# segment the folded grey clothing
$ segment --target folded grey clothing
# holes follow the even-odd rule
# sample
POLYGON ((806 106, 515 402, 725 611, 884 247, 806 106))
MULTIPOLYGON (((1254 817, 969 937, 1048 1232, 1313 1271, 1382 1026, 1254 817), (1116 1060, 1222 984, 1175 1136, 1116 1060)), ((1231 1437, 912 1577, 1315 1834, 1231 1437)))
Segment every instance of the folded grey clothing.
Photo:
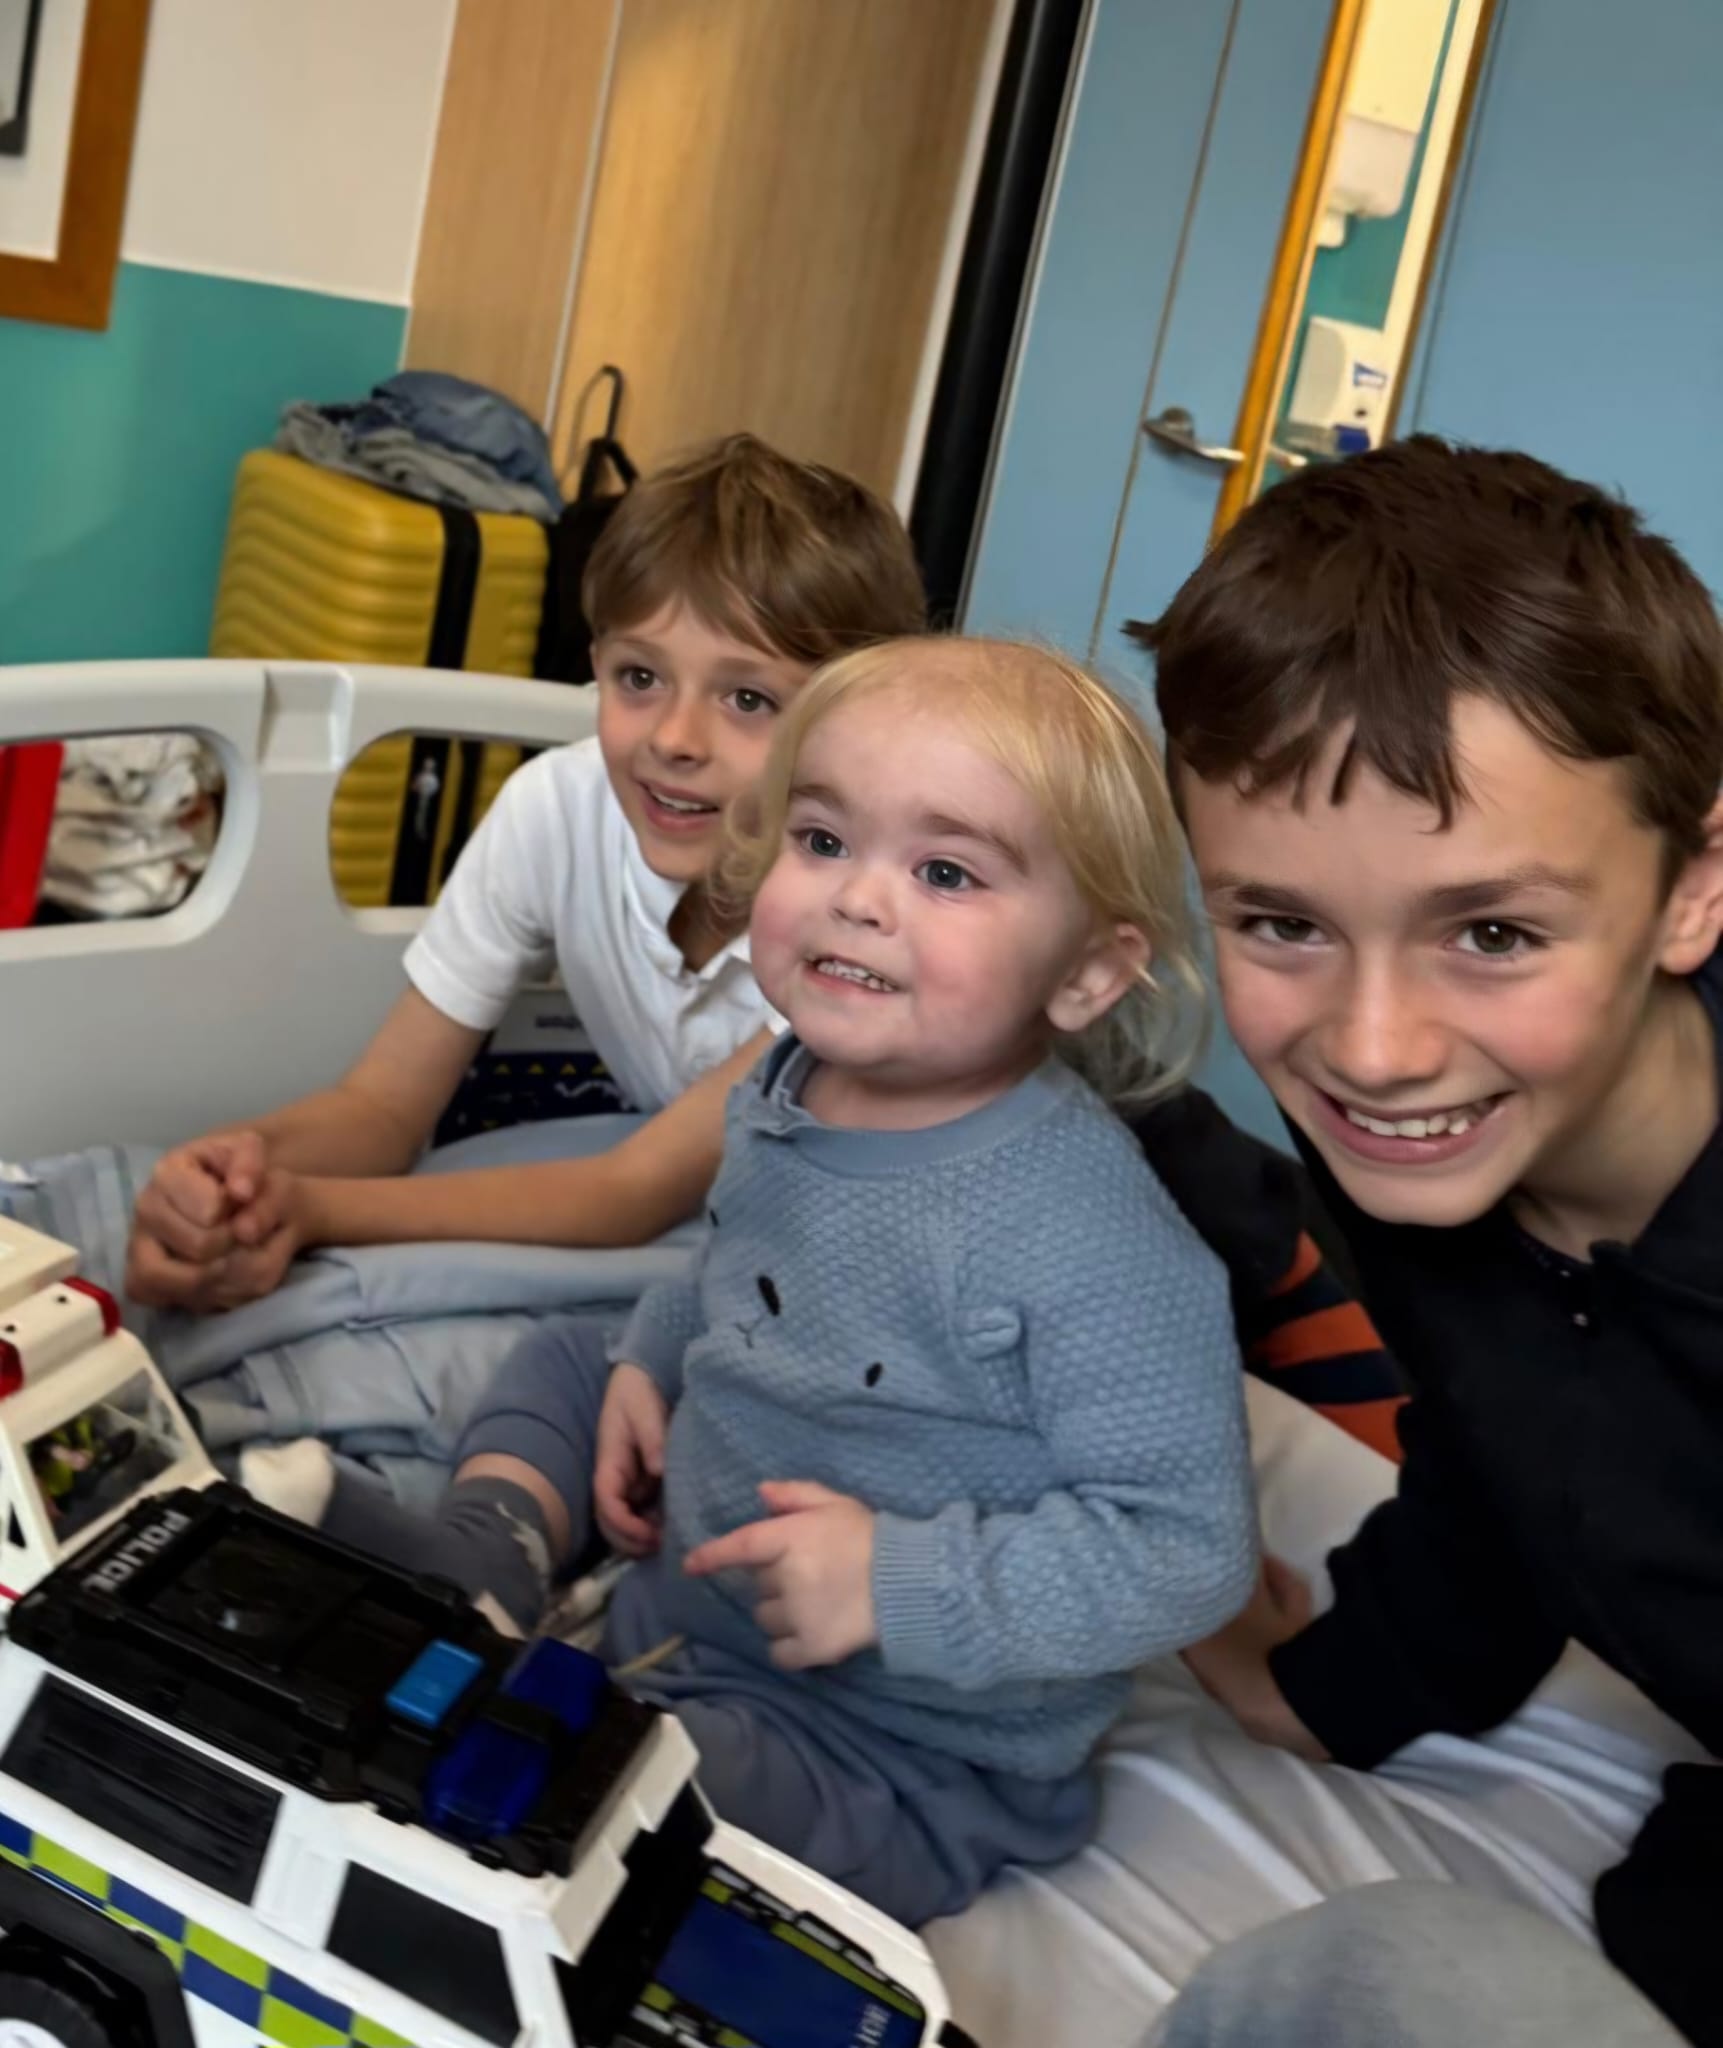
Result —
POLYGON ((285 408, 274 441, 278 450, 424 501, 451 505, 472 511, 517 514, 547 522, 555 518, 557 507, 534 485, 504 477, 482 459, 420 438, 403 427, 382 427, 357 435, 323 409, 301 402, 285 408))
POLYGON ((533 485, 560 509, 561 495, 549 442, 540 423, 498 391, 450 373, 421 370, 401 371, 374 387, 367 398, 352 405, 326 408, 360 435, 382 426, 403 426, 419 438, 479 458, 503 477, 533 485))

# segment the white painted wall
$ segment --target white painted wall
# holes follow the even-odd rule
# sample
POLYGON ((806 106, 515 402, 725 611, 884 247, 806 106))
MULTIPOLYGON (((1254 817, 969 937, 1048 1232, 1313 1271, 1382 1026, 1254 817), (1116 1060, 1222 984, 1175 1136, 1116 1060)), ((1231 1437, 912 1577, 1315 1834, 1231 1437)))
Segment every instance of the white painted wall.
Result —
POLYGON ((408 303, 456 0, 154 0, 122 251, 125 260, 401 304, 408 303))
POLYGON ((21 158, 0 158, 0 253, 51 259, 57 252, 60 214, 86 0, 60 0, 44 9, 37 47, 27 151, 21 158))

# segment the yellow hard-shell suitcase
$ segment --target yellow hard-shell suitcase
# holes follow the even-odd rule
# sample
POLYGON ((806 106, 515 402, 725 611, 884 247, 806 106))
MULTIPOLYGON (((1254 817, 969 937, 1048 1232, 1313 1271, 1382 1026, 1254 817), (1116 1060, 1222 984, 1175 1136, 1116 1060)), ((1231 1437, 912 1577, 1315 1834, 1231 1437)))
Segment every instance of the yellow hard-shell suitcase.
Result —
MULTIPOLYGON (((450 513, 274 450, 256 450, 239 465, 212 628, 211 653, 217 657, 329 660, 408 666, 458 666, 496 674, 531 675, 543 604, 548 546, 543 526, 524 515, 450 513)), ((354 762, 340 782, 329 827, 331 864, 338 891, 354 907, 433 901, 450 863, 522 756, 518 748, 408 735, 379 742, 354 762)))

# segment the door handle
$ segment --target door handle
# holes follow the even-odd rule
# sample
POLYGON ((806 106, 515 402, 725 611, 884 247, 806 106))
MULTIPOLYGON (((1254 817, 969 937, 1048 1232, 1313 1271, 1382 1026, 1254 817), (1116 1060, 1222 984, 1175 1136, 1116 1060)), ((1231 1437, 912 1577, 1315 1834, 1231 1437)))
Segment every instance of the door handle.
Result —
POLYGON ((1143 431, 1174 452, 1227 469, 1231 469, 1245 463, 1246 457, 1244 450, 1204 442, 1198 439, 1192 415, 1182 406, 1170 406, 1143 422, 1143 431))

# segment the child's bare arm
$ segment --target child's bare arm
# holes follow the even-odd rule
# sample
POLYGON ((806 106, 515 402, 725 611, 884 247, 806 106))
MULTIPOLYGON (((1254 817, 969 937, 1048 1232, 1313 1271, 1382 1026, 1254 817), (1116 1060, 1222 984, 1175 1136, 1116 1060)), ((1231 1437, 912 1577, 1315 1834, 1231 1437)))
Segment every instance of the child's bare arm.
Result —
POLYGON ((405 1172, 418 1157, 486 1035, 447 1016, 411 986, 400 997, 363 1054, 339 1083, 271 1113, 249 1126, 264 1140, 270 1164, 296 1173, 353 1176, 390 1175, 405 1172))
POLYGON ((762 1032, 622 1143, 597 1157, 406 1179, 308 1179, 298 1181, 287 1194, 298 1244, 474 1240, 573 1246, 628 1246, 649 1241, 696 1211, 715 1178, 722 1150, 725 1101, 732 1086, 750 1070, 771 1039, 762 1032))

